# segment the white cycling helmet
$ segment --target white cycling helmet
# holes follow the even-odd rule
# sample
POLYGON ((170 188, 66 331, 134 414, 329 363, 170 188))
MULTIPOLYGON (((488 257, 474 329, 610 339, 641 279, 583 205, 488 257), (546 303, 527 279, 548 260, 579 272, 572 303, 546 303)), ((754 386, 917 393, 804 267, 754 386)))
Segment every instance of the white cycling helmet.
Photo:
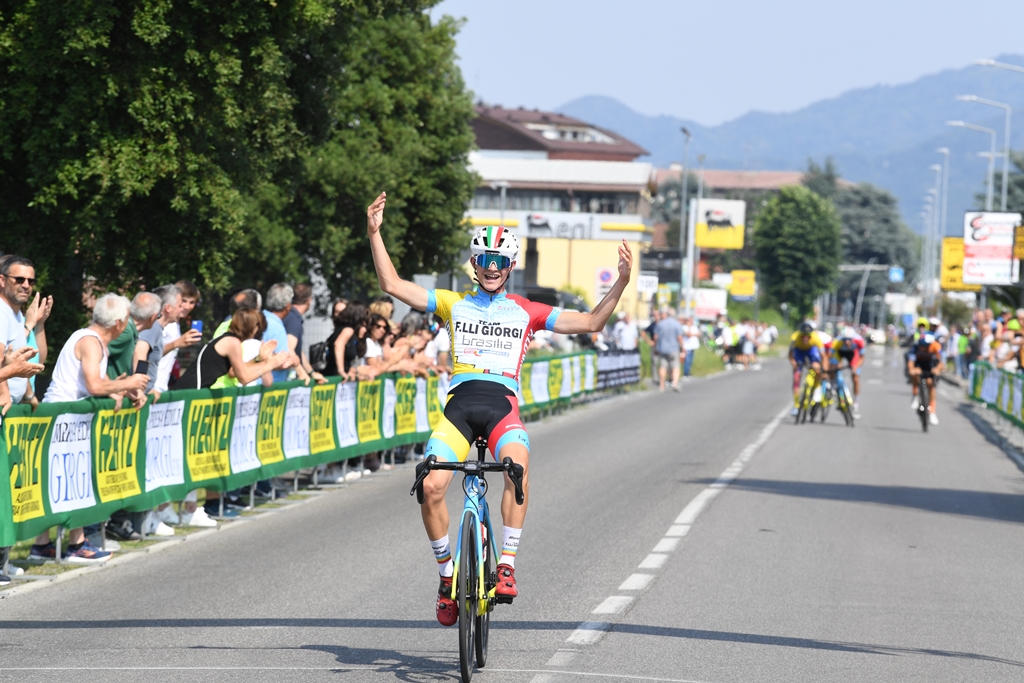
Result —
POLYGON ((507 257, 511 261, 516 261, 519 254, 519 244, 516 235, 506 228, 499 226, 482 226, 476 230, 471 243, 471 252, 474 257, 487 254, 496 254, 507 257))

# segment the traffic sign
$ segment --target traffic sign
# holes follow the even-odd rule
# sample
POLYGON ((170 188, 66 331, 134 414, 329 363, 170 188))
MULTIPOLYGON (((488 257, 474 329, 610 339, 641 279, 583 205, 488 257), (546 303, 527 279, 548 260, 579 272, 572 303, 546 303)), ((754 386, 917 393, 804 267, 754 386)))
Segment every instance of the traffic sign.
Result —
POLYGON ((888 271, 888 276, 889 282, 894 283, 899 283, 904 281, 904 269, 900 267, 896 266, 891 266, 888 271))
POLYGON ((659 280, 657 271, 641 271, 637 281, 637 292, 641 294, 652 294, 658 291, 659 280))

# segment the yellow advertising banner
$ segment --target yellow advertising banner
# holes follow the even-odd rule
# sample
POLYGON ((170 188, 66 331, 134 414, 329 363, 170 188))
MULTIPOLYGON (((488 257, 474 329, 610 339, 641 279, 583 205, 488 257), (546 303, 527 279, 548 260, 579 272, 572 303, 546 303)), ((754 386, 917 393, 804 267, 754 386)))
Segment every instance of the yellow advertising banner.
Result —
POLYGON ((314 454, 334 450, 336 446, 334 431, 335 411, 336 385, 326 384, 313 387, 311 395, 310 416, 310 453, 314 454))
POLYGON ((702 248, 730 249, 735 250, 742 249, 744 245, 745 229, 745 202, 738 200, 702 199, 696 201, 695 234, 695 245, 702 248))
POLYGON ((756 293, 756 280, 755 271, 751 270, 731 270, 732 280, 730 288, 730 292, 733 297, 748 297, 753 298, 756 293))
POLYGON ((415 406, 416 392, 416 377, 401 377, 395 381, 396 395, 395 413, 396 433, 400 435, 414 433, 416 432, 416 410, 415 406))
POLYGON ((433 428, 437 425, 443 415, 443 406, 440 404, 438 379, 436 375, 431 375, 427 382, 427 394, 428 416, 429 427, 433 428))
POLYGON ((123 409, 116 412, 112 410, 102 410, 97 413, 94 441, 96 485, 101 503, 127 498, 141 493, 136 466, 139 444, 140 424, 140 412, 135 409, 123 409))
POLYGON ((266 465, 282 461, 285 457, 283 445, 285 416, 288 390, 265 391, 262 395, 256 433, 257 456, 262 464, 266 465))
POLYGON ((186 461, 193 481, 230 476, 229 448, 231 439, 231 427, 233 404, 233 397, 192 400, 189 404, 185 449, 186 461))
POLYGON ((19 523, 45 515, 42 473, 43 458, 48 437, 49 428, 53 421, 53 417, 17 417, 4 419, 5 439, 8 445, 12 469, 10 473, 10 483, 13 507, 13 523, 19 523))
POLYGON ((359 441, 363 443, 378 440, 382 438, 380 426, 381 418, 381 396, 383 389, 383 383, 380 379, 368 382, 359 382, 357 389, 357 429, 359 441))
POLYGON ((965 291, 976 292, 981 291, 981 285, 972 285, 964 284, 962 278, 963 274, 964 242, 963 237, 944 237, 942 244, 940 285, 943 291, 965 291))
POLYGON ((564 378, 564 370, 560 360, 553 360, 549 363, 548 382, 548 387, 549 397, 553 400, 560 396, 562 383, 564 378))

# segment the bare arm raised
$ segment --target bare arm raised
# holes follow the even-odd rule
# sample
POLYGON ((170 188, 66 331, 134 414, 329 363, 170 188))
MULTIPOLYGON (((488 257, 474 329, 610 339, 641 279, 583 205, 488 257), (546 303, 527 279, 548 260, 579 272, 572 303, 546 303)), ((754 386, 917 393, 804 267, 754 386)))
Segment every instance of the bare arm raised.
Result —
POLYGON ((425 311, 428 301, 428 294, 426 289, 414 283, 400 278, 387 252, 380 232, 386 200, 386 192, 382 192, 367 209, 367 232, 370 242, 371 251, 381 290, 417 310, 425 311))
POLYGON ((632 254, 624 239, 618 249, 618 278, 606 296, 589 313, 567 310, 562 312, 558 317, 554 326, 554 332, 564 334, 573 334, 597 332, 603 329, 616 306, 630 279, 632 264, 632 254))

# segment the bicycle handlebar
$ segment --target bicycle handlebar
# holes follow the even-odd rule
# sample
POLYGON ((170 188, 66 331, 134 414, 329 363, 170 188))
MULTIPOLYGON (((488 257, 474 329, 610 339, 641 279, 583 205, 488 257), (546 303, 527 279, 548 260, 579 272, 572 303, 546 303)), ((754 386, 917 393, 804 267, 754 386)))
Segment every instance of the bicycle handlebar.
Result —
POLYGON ((437 461, 436 455, 430 455, 416 466, 416 478, 410 493, 416 495, 418 503, 424 503, 422 483, 431 470, 461 471, 468 475, 475 475, 487 472, 503 472, 508 475, 515 488, 515 500, 518 505, 524 505, 525 497, 522 486, 523 467, 507 457, 500 463, 491 463, 474 460, 469 460, 465 462, 453 462, 437 461))

